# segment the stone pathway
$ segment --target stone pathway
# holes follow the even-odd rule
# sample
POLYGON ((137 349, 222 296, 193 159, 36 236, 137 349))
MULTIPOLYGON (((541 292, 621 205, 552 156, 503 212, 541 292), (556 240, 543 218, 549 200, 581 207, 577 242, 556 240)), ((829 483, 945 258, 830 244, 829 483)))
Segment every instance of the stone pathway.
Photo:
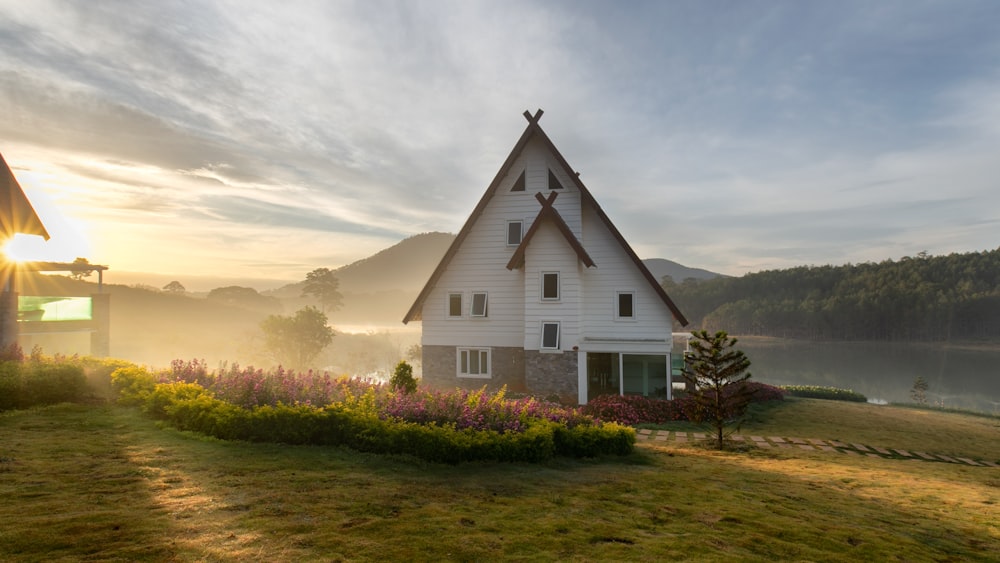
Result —
MULTIPOLYGON (((891 449, 855 443, 846 444, 835 440, 807 439, 775 436, 752 436, 734 435, 729 439, 747 442, 761 448, 771 448, 800 449, 808 451, 821 451, 856 456, 864 456, 885 459, 896 459, 914 461, 927 461, 953 463, 972 466, 1000 468, 1000 464, 994 461, 942 455, 896 448, 891 449)), ((637 440, 655 443, 664 443, 671 442, 679 444, 708 439, 708 434, 699 432, 681 432, 662 430, 636 429, 637 440)))

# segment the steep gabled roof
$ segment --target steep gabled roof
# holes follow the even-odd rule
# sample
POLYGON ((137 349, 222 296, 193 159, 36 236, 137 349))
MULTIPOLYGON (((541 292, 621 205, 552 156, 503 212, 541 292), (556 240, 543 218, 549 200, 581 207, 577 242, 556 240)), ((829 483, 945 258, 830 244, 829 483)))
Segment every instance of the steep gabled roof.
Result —
POLYGON ((588 267, 596 266, 594 262, 558 212, 552 205, 559 192, 552 191, 547 199, 539 192, 535 196, 542 205, 542 209, 539 213, 512 256, 506 267, 510 270, 521 268, 524 264, 527 246, 544 221, 552 221, 582 262, 588 267))
POLYGON ((8 239, 17 233, 42 236, 46 240, 51 238, 17 181, 2 155, 0 155, 0 239, 8 239))
MULTIPOLYGON (((637 267, 643 276, 678 321, 684 326, 688 324, 687 320, 646 267, 608 217, 571 167, 538 124, 543 112, 540 108, 533 116, 527 111, 523 112, 528 125, 482 197, 404 318, 403 323, 421 319, 423 304, 479 218, 498 189, 501 182, 510 170, 517 158, 531 140, 536 137, 546 146, 580 192, 583 201, 591 205, 595 212, 637 267)), ((580 250, 586 255, 581 245, 580 250)), ((593 265, 592 260, 588 266, 593 265)))

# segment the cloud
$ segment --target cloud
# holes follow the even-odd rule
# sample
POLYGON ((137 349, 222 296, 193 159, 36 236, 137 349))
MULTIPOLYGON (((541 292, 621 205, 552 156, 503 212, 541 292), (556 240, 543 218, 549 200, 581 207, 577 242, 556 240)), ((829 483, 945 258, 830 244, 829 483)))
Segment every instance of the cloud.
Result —
POLYGON ((96 221, 94 251, 113 248, 123 262, 142 259, 120 241, 203 245, 191 254, 209 269, 211 251, 226 268, 257 268, 273 259, 275 271, 307 260, 348 261, 411 233, 459 229, 523 129, 522 110, 546 109, 542 125, 640 254, 735 273, 761 267, 871 259, 922 249, 940 252, 981 248, 998 213, 993 156, 1000 127, 1000 38, 995 35, 996 3, 970 1, 955 5, 904 2, 635 4, 625 8, 598 2, 415 3, 222 1, 195 3, 0 2, 0 136, 7 161, 20 161, 48 179, 28 187, 58 195, 68 214, 96 221), (278 238, 297 244, 295 259, 286 260, 278 238), (337 241, 352 241, 353 257, 337 241))

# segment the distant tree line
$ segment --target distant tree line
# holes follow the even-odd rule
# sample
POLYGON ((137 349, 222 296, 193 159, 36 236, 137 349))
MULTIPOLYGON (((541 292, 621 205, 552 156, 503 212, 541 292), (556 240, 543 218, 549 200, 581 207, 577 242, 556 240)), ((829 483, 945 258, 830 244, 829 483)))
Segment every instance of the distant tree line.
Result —
POLYGON ((750 274, 736 278, 719 278, 703 281, 688 279, 678 284, 668 277, 663 278, 663 286, 691 321, 690 329, 723 330, 733 334, 824 340, 893 340, 927 341, 961 339, 1000 339, 1000 250, 996 250, 944 256, 930 256, 924 253, 894 261, 840 266, 808 266, 750 274))

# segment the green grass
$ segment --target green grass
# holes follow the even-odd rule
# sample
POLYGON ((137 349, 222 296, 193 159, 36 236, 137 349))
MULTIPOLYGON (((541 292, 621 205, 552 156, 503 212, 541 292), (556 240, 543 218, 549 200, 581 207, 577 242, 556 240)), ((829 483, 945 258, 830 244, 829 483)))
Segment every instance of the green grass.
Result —
MULTIPOLYGON (((474 561, 512 559, 537 561, 664 560, 911 560, 994 560, 1000 548, 1000 470, 939 463, 875 459, 798 451, 715 452, 691 446, 642 444, 633 456, 592 461, 561 460, 543 465, 497 464, 434 465, 409 458, 360 454, 344 449, 221 442, 159 426, 132 410, 108 407, 62 405, 0 415, 0 560, 336 561, 341 560, 474 561)), ((998 419, 814 400, 795 400, 754 413, 754 434, 836 438, 901 448, 915 438, 905 427, 947 435, 932 444, 979 448, 962 454, 998 459, 998 419), (946 437, 958 432, 994 439, 985 446, 975 439, 955 444, 946 437), (854 409, 837 415, 821 406, 854 409), (844 428, 831 425, 843 420, 856 421, 844 428)))

